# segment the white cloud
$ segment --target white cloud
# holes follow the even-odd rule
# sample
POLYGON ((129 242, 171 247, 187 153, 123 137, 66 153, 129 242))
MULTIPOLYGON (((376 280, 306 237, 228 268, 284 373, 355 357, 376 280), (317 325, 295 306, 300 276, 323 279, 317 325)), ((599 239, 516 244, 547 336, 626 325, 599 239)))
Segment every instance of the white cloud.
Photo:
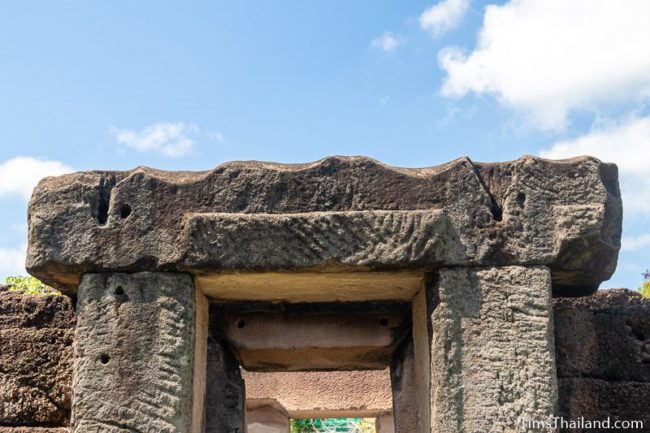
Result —
POLYGON ((17 194, 26 199, 30 197, 33 189, 41 178, 48 176, 59 175, 73 171, 71 167, 59 161, 43 160, 30 157, 16 157, 0 164, 0 196, 6 195, 17 194))
POLYGON ((587 134, 572 140, 562 141, 554 144, 548 149, 541 152, 541 156, 548 158, 565 158, 580 155, 592 155, 604 161, 614 162, 618 165, 625 213, 641 215, 650 213, 650 116, 645 117, 632 117, 620 122, 597 127, 587 134))
POLYGON ((629 236, 624 236, 622 239, 622 245, 621 249, 625 251, 635 251, 640 250, 646 248, 650 246, 650 234, 643 234, 635 237, 629 236))
POLYGON ((504 104, 520 111, 536 126, 542 129, 561 130, 565 127, 567 114, 573 110, 597 111, 623 103, 634 103, 650 96, 650 24, 650 2, 646 0, 513 0, 503 5, 491 5, 486 8, 483 25, 474 51, 465 56, 459 48, 448 47, 438 52, 439 65, 449 74, 442 88, 443 95, 461 97, 469 93, 494 95, 504 104))
POLYGON ((208 137, 216 142, 221 142, 225 140, 225 139, 222 133, 218 132, 212 132, 207 134, 208 137))
POLYGON ((119 129, 112 126, 111 131, 115 136, 118 143, 134 149, 140 152, 154 151, 158 151, 167 156, 174 157, 178 157, 186 154, 190 152, 192 147, 195 143, 195 139, 200 131, 197 125, 180 122, 173 123, 165 122, 161 122, 146 127, 140 131, 136 131, 129 129, 119 129))
POLYGON ((382 50, 386 52, 391 52, 395 50, 400 44, 399 40, 393 33, 387 32, 382 35, 376 38, 371 41, 371 46, 382 50))
POLYGON ((3 277, 0 282, 4 282, 4 277, 16 275, 27 275, 25 268, 26 250, 26 244, 20 245, 22 246, 5 248, 0 248, 0 277, 3 277))
POLYGON ((434 37, 438 37, 451 30, 457 26, 469 8, 469 0, 443 0, 424 11, 419 18, 420 25, 422 29, 430 31, 434 37))

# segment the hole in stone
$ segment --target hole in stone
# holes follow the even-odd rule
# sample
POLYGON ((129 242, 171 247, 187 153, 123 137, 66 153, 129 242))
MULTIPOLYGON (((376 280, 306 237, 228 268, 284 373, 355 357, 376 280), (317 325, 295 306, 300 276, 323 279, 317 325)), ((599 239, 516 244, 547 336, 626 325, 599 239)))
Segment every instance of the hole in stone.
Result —
POLYGON ((110 360, 110 358, 108 354, 102 353, 99 357, 99 361, 103 364, 107 364, 110 360))
POLYGON ((526 194, 522 192, 519 192, 516 197, 516 199, 517 203, 521 206, 524 206, 526 199, 526 194))
POLYGON ((380 318, 382 319, 379 319, 379 324, 382 326, 388 326, 388 319, 384 318, 380 318))
POLYGON ((240 329, 244 328, 246 325, 246 321, 243 319, 239 319, 237 323, 237 327, 240 329))
POLYGON ((122 204, 120 207, 120 217, 123 219, 127 218, 131 214, 132 210, 130 205, 126 204, 122 204))
POLYGON ((122 286, 117 286, 114 292, 116 294, 114 295, 121 296, 125 294, 124 290, 122 286))

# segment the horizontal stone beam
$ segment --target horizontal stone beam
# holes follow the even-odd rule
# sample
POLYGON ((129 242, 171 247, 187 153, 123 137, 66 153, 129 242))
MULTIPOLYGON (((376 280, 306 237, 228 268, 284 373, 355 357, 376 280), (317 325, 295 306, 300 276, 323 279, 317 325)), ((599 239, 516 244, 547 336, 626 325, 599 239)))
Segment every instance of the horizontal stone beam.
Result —
POLYGON ((28 271, 46 282, 73 294, 83 273, 100 272, 177 271, 209 279, 231 274, 280 272, 357 273, 411 270, 430 272, 442 267, 477 266, 543 265, 550 268, 555 294, 589 294, 614 272, 620 243, 622 211, 616 166, 587 157, 556 162, 527 156, 511 162, 483 164, 464 158, 436 167, 420 169, 394 168, 364 157, 332 157, 310 164, 287 165, 252 162, 229 162, 207 172, 166 172, 142 167, 124 172, 84 172, 43 179, 34 191, 29 207, 28 271))
POLYGON ((247 407, 250 408, 268 401, 275 401, 283 407, 291 418, 361 417, 371 417, 392 411, 391 380, 388 369, 382 370, 322 371, 296 372, 252 372, 243 370, 243 376, 246 386, 247 407))
POLYGON ((410 316, 404 313, 366 314, 360 313, 353 315, 329 314, 299 315, 272 313, 244 313, 232 314, 223 312, 210 318, 212 333, 224 337, 244 368, 255 371, 353 370, 358 369, 383 369, 388 366, 395 348, 409 330, 410 316))

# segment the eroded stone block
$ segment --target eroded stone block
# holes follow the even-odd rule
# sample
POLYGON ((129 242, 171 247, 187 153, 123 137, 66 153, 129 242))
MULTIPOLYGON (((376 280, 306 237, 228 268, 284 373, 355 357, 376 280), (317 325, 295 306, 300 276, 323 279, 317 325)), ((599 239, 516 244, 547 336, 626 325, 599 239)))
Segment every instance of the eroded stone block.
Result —
POLYGON ((527 156, 516 161, 485 164, 462 158, 440 166, 421 169, 405 169, 386 166, 364 157, 332 157, 310 164, 287 165, 252 162, 228 162, 208 172, 166 172, 142 167, 127 172, 85 172, 49 178, 38 183, 29 205, 29 240, 27 269, 43 280, 73 293, 83 272, 182 271, 204 276, 232 272, 275 272, 288 270, 306 272, 360 272, 404 269, 430 271, 447 266, 545 265, 550 268, 557 293, 589 293, 613 273, 620 244, 622 210, 616 166, 586 157, 554 162, 527 156))
POLYGON ((481 269, 442 269, 433 292, 435 305, 430 317, 431 413, 431 430, 437 433, 531 432, 522 423, 531 420, 547 421, 553 414, 557 399, 551 304, 551 280, 549 270, 543 267, 506 267, 481 269))
POLYGON ((650 398, 650 300, 642 298, 638 292, 622 289, 600 290, 592 296, 580 298, 559 298, 554 301, 556 354, 559 394, 558 414, 566 420, 578 420, 582 418, 589 420, 642 421, 647 429, 650 424, 650 413, 647 404, 650 398))
POLYGON ((370 417, 390 411, 392 407, 390 377, 388 369, 382 370, 322 371, 294 372, 252 372, 244 370, 243 375, 245 381, 248 401, 253 400, 260 402, 275 401, 283 407, 292 418, 351 417, 370 417))
POLYGON ((245 387, 239 364, 227 346, 221 340, 211 337, 208 340, 206 393, 205 410, 205 433, 245 433, 245 387))
POLYGON ((0 292, 0 426, 65 426, 69 423, 71 400, 72 353, 74 318, 70 300, 63 296, 37 296, 8 292, 0 292))
POLYGON ((222 313, 211 319, 211 326, 226 338, 243 366, 248 370, 263 371, 277 371, 383 369, 390 361, 393 352, 407 331, 408 314, 402 313, 309 314, 300 315, 281 313, 270 313, 252 312, 250 313, 222 313))
POLYGON ((72 432, 81 433, 92 431, 102 432, 181 433, 198 432, 202 431, 204 384, 200 379, 202 372, 194 369, 205 368, 205 352, 205 344, 200 342, 207 340, 207 301, 195 290, 190 277, 184 274, 154 273, 145 272, 133 274, 84 274, 78 294, 76 339, 74 366, 72 432))
POLYGON ((0 433, 69 433, 69 428, 43 427, 0 427, 0 433))
POLYGON ((271 400, 251 400, 247 402, 246 420, 247 426, 247 433, 289 433, 290 429, 290 422, 289 417, 285 408, 275 401, 271 400))
MULTIPOLYGON (((420 405, 420 399, 426 400, 425 404, 428 404, 429 399, 429 395, 421 396, 417 395, 417 382, 413 342, 412 336, 409 335, 395 352, 390 366, 393 410, 389 420, 394 423, 394 427, 390 428, 387 426, 388 420, 385 416, 381 421, 377 419, 377 431, 379 432, 379 423, 383 426, 382 431, 401 433, 417 433, 422 430, 418 429, 422 418, 419 413, 420 405)), ((426 367, 423 373, 429 373, 426 367)))
MULTIPOLYGON (((394 418, 392 413, 386 413, 380 415, 376 417, 375 423, 376 433, 395 433, 395 423, 394 418)), ((404 430, 402 431, 406 432, 409 430, 404 430)))

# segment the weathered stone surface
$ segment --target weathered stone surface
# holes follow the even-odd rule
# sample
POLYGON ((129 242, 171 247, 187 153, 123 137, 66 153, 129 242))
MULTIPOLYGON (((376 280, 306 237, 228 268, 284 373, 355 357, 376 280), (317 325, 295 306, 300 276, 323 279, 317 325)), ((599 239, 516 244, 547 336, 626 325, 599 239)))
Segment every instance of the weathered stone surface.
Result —
POLYGON ((226 345, 211 336, 208 341, 206 393, 205 402, 205 433, 245 433, 245 387, 239 364, 226 345))
POLYGON ((549 270, 543 267, 507 267, 482 269, 442 269, 435 290, 437 302, 431 316, 431 428, 438 433, 464 432, 468 433, 542 431, 547 430, 524 430, 523 422, 529 420, 547 421, 553 414, 557 396, 553 350, 553 330, 551 304, 551 283, 549 270))
MULTIPOLYGON (((426 396, 418 396, 416 392, 416 378, 413 340, 410 335, 396 350, 390 365, 391 379, 392 399, 393 407, 391 419, 394 425, 393 431, 400 433, 416 433, 423 430, 418 428, 421 423, 422 418, 419 413, 419 403, 420 397, 429 400, 428 392, 426 396)), ((387 420, 383 420, 382 424, 385 425, 387 420)))
POLYGON ((68 425, 71 400, 72 351, 74 319, 70 301, 67 297, 33 296, 10 292, 2 292, 0 296, 0 426, 64 426, 68 425))
POLYGON ((289 417, 286 410, 282 406, 276 402, 271 400, 260 401, 252 400, 247 402, 246 420, 247 426, 247 433, 289 433, 290 429, 289 417))
MULTIPOLYGON (((395 422, 392 413, 386 413, 376 417, 375 426, 377 433, 395 433, 395 422)), ((401 430, 405 432, 408 430, 401 430)), ((412 431, 415 432, 415 430, 412 431)))
POLYGON ((307 314, 267 313, 222 313, 210 320, 215 333, 222 333, 243 366, 248 370, 261 371, 281 371, 383 369, 388 365, 395 348, 408 331, 409 317, 404 313, 307 314))
POLYGON ((202 430, 204 389, 196 393, 194 385, 206 385, 196 378, 200 371, 195 372, 196 358, 206 354, 194 353, 200 345, 196 338, 207 340, 207 335, 197 328, 204 325, 207 332, 207 305, 196 292, 188 274, 143 273, 131 274, 85 274, 78 292, 77 323, 75 338, 72 431, 76 433, 95 432, 187 433, 202 430), (195 413, 202 415, 200 420, 192 418, 195 413), (195 405, 199 405, 201 410, 195 410, 195 405))
POLYGON ((183 271, 200 274, 240 271, 351 271, 416 269, 433 270, 441 266, 464 265, 548 265, 558 294, 593 290, 613 273, 620 242, 621 206, 616 167, 587 157, 563 161, 550 161, 532 157, 496 164, 479 164, 463 158, 441 166, 422 169, 404 169, 385 166, 364 157, 332 157, 310 164, 288 165, 251 162, 226 163, 208 172, 165 172, 141 167, 127 172, 86 172, 45 179, 39 184, 30 200, 28 266, 30 272, 51 284, 73 292, 82 273, 104 271, 183 271))
POLYGON ((390 411, 392 407, 391 398, 391 385, 388 369, 380 370, 287 372, 252 372, 243 370, 243 376, 246 386, 247 407, 253 401, 263 402, 274 401, 281 405, 292 418, 348 417, 371 417, 390 411))
POLYGON ((593 421, 604 421, 609 419, 612 427, 615 421, 639 421, 643 423, 643 428, 629 429, 597 428, 584 429, 566 428, 560 428, 559 432, 574 433, 603 433, 615 431, 621 432, 632 431, 647 431, 650 424, 650 413, 648 409, 648 402, 650 398, 650 382, 618 381, 611 381, 588 378, 558 378, 559 401, 557 414, 565 420, 578 422, 582 419, 593 421))
POLYGON ((69 297, 64 296, 42 296, 26 295, 19 292, 0 292, 0 329, 37 328, 62 328, 66 329, 74 327, 75 323, 71 302, 69 297))
POLYGON ((66 428, 61 428, 51 427, 53 428, 45 427, 0 427, 0 433, 68 433, 70 429, 66 428))
POLYGON ((636 292, 623 289, 600 290, 592 296, 581 298, 559 298, 554 301, 556 351, 559 394, 558 414, 568 420, 575 420, 583 417, 590 420, 643 420, 647 429, 650 424, 650 414, 647 404, 650 399, 650 300, 644 299, 636 292))

